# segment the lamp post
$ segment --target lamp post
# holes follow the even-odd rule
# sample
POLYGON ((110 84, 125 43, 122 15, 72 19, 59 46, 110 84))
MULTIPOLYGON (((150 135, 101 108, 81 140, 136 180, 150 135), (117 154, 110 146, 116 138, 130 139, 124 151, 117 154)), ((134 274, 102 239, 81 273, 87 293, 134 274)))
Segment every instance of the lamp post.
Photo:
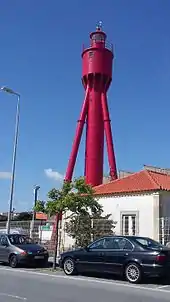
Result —
POLYGON ((30 237, 33 238, 34 223, 35 221, 35 213, 36 213, 35 211, 35 207, 37 203, 38 197, 38 191, 40 188, 39 184, 38 186, 37 184, 34 188, 34 206, 32 218, 30 230, 30 237))
POLYGON ((18 141, 19 127, 20 109, 20 94, 7 87, 1 87, 0 90, 5 92, 16 96, 17 98, 16 118, 15 125, 15 129, 14 144, 13 148, 12 167, 12 172, 10 189, 9 206, 8 214, 7 227, 7 234, 11 233, 10 232, 11 218, 11 214, 13 206, 13 197, 14 193, 15 175, 16 160, 17 150, 18 141))

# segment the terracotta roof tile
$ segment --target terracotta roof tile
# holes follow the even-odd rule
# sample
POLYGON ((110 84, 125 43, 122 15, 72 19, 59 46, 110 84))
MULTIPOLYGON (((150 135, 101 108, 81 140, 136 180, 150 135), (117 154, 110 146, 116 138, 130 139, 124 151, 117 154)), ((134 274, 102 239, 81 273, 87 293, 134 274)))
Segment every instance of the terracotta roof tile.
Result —
POLYGON ((97 195, 105 195, 110 194, 127 193, 140 192, 158 190, 170 190, 170 175, 165 174, 163 173, 150 171, 148 170, 142 170, 142 171, 135 173, 123 178, 115 180, 109 183, 100 185, 96 187, 94 187, 95 193, 97 195))

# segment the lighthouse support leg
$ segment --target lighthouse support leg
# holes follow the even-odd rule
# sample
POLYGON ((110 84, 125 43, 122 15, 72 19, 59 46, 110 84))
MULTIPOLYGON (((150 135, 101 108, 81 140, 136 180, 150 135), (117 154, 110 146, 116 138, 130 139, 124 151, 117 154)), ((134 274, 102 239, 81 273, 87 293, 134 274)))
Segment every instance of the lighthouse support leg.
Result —
POLYGON ((87 87, 86 90, 85 98, 83 104, 79 120, 78 119, 78 123, 74 140, 70 157, 67 168, 66 172, 65 181, 71 181, 75 164, 78 151, 81 138, 84 125, 87 114, 88 107, 88 103, 89 87, 87 87))
POLYGON ((86 183, 95 186, 102 184, 103 180, 103 164, 104 142, 104 126, 102 109, 101 102, 101 90, 100 85, 94 77, 94 84, 90 92, 89 97, 89 103, 87 117, 87 124, 86 147, 86 155, 85 166, 86 164, 85 171, 85 177, 86 183))
POLYGON ((117 173, 115 156, 114 152, 114 148, 113 143, 111 126, 108 107, 107 100, 107 98, 106 93, 102 93, 101 97, 102 109, 103 113, 104 127, 105 131, 107 148, 109 165, 110 169, 110 175, 112 180, 117 179, 117 173))

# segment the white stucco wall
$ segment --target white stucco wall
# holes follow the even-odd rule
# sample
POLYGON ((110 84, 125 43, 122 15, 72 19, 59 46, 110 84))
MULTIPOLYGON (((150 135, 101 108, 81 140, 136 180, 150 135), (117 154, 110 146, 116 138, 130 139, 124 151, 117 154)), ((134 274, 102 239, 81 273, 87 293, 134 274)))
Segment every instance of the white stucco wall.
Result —
MULTIPOLYGON (((160 198, 159 193, 150 193, 152 194, 126 196, 122 196, 100 197, 97 201, 103 206, 104 214, 111 214, 110 218, 117 222, 114 230, 117 235, 121 235, 121 224, 122 226, 121 218, 121 214, 132 214, 137 213, 138 218, 137 235, 150 237, 156 240, 159 240, 159 223, 160 219, 159 206, 159 202, 160 198)), ((63 230, 62 234, 62 238, 63 246, 67 249, 74 245, 74 240, 67 235, 63 230)), ((166 214, 168 210, 170 218, 170 193, 168 196, 164 196, 162 200, 165 200, 164 213, 166 214)), ((64 220, 63 225, 64 227, 64 220)))
POLYGON ((139 195, 115 197, 116 196, 108 197, 103 197, 98 200, 101 203, 103 207, 104 213, 108 214, 112 214, 111 218, 115 221, 117 221, 116 227, 115 228, 115 232, 117 235, 121 234, 121 212, 125 212, 131 213, 138 212, 139 221, 138 222, 138 229, 139 233, 137 233, 141 236, 147 236, 153 238, 154 238, 154 197, 151 193, 146 195, 139 195))

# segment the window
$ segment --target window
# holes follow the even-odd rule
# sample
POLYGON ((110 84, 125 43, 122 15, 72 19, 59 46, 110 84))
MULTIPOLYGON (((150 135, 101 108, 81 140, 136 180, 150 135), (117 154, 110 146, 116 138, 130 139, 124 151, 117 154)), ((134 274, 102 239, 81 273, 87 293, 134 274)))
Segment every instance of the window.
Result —
POLYGON ((89 51, 89 58, 92 58, 94 56, 94 52, 93 51, 89 51))
POLYGON ((129 233, 129 216, 124 216, 124 235, 128 235, 129 233))
POLYGON ((119 248, 125 250, 133 250, 133 246, 131 242, 125 238, 120 238, 119 241, 118 245, 119 243, 119 248))
POLYGON ((135 241, 144 247, 151 248, 159 248, 164 246, 160 244, 160 243, 153 240, 149 238, 148 238, 139 237, 135 238, 135 241))
POLYGON ((136 233, 136 216, 131 216, 132 222, 132 235, 135 235, 136 233))
POLYGON ((4 246, 4 245, 8 244, 8 241, 6 236, 4 235, 3 234, 0 238, 0 245, 4 246))
POLYGON ((15 245, 20 244, 20 245, 23 244, 29 244, 33 243, 32 239, 31 239, 27 236, 16 234, 11 234, 13 235, 9 235, 9 239, 11 244, 15 245))
POLYGON ((105 36, 101 33, 95 33, 97 34, 93 34, 92 39, 93 41, 98 42, 104 42, 105 40, 105 36))
POLYGON ((88 247, 91 249, 103 249, 104 247, 104 239, 100 239, 102 240, 99 240, 93 243, 88 247))
POLYGON ((118 242, 117 238, 111 237, 109 238, 105 238, 104 244, 104 248, 107 249, 119 249, 118 242))
POLYGON ((109 238, 104 238, 93 243, 90 247, 90 249, 119 249, 119 247, 116 240, 114 239, 116 238, 111 237, 109 238))
POLYGON ((122 217, 122 235, 128 236, 129 235, 136 235, 136 215, 134 214, 123 214, 122 217))
POLYGON ((140 238, 136 239, 137 242, 144 246, 148 246, 148 243, 146 239, 144 238, 140 238))
POLYGON ((104 238, 93 243, 88 247, 91 249, 106 249, 123 250, 131 250, 133 249, 133 245, 125 238, 113 237, 106 237, 108 238, 104 238))

